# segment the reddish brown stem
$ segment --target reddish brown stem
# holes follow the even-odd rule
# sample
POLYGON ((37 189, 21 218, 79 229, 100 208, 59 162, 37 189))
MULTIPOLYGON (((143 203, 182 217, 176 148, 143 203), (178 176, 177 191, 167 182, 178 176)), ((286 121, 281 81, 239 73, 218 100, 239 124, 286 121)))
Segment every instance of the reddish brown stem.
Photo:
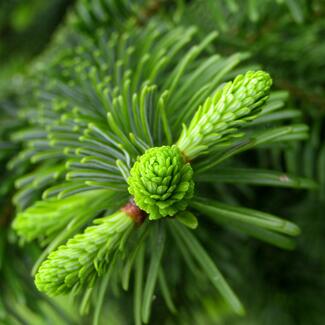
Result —
POLYGON ((130 200, 121 210, 127 214, 136 224, 142 224, 147 216, 147 213, 139 208, 136 204, 133 199, 130 199, 130 200))

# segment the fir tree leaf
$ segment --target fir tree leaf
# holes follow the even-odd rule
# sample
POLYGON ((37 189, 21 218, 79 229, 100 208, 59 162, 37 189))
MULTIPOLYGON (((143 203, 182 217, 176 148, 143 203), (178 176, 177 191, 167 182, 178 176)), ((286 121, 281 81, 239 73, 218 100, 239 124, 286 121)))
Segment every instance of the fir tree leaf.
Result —
POLYGON ((143 297, 143 287, 144 265, 144 248, 142 244, 139 249, 139 253, 136 259, 135 268, 135 278, 134 299, 134 304, 133 308, 134 312, 134 320, 136 325, 141 325, 142 323, 142 311, 143 303, 142 305, 143 297))
POLYGON ((159 270, 158 278, 159 284, 162 294, 163 297, 168 308, 171 312, 171 313, 175 314, 177 311, 173 301, 172 300, 170 291, 168 286, 166 280, 163 269, 161 267, 159 270))
POLYGON ((235 168, 228 167, 226 168, 222 168, 214 169, 213 174, 201 174, 195 178, 196 181, 205 183, 206 182, 216 183, 220 182, 224 183, 239 184, 243 183, 246 184, 262 186, 267 186, 286 187, 290 188, 313 189, 317 189, 317 184, 310 179, 306 178, 301 178, 290 175, 282 172, 269 170, 257 169, 239 168, 235 168))
POLYGON ((200 198, 194 198, 190 205, 199 211, 205 212, 204 214, 212 218, 216 219, 219 217, 228 219, 230 221, 234 220, 237 222, 251 224, 263 228, 291 236, 296 236, 300 234, 300 230, 298 226, 291 222, 274 216, 270 214, 246 208, 232 206, 225 204, 212 200, 200 198))
POLYGON ((186 226, 191 229, 196 229, 198 226, 198 221, 195 215, 191 213, 192 212, 186 210, 181 212, 176 215, 177 220, 186 226))
POLYGON ((229 286, 224 278, 212 260, 198 241, 192 233, 183 226, 176 221, 172 226, 186 245, 186 246, 189 251, 193 256, 207 275, 211 282, 220 293, 235 313, 240 315, 244 314, 244 309, 241 303, 237 297, 229 286))
POLYGON ((155 226, 155 232, 154 241, 152 247, 152 253, 149 267, 145 285, 143 293, 142 314, 142 319, 145 324, 149 322, 151 306, 152 302, 157 279, 158 279, 159 268, 161 261, 163 253, 165 242, 165 228, 159 220, 155 226))

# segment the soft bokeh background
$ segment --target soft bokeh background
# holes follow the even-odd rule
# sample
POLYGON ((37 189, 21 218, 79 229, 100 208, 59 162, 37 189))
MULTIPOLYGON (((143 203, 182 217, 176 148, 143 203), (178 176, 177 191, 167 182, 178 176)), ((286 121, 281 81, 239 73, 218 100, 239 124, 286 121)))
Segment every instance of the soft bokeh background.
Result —
POLYGON ((21 1, 23 0, 4 0, 0 2, 0 80, 5 83, 14 73, 24 71, 30 60, 36 55, 41 52, 50 40, 53 33, 57 27, 63 20, 67 9, 73 4, 74 0, 53 0, 49 1, 37 0, 21 1))

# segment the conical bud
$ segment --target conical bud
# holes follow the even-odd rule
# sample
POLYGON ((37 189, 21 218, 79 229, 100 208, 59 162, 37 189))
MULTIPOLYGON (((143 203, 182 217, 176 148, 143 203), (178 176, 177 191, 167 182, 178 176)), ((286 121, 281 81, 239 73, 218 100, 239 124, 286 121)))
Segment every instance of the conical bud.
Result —
POLYGON ((38 289, 52 296, 60 294, 69 293, 72 289, 78 291, 82 286, 92 286, 96 278, 106 272, 113 255, 120 243, 121 238, 134 223, 133 219, 124 211, 120 210, 114 214, 107 217, 96 219, 95 225, 87 227, 84 233, 78 234, 69 240, 65 245, 61 245, 57 250, 53 251, 41 265, 35 278, 35 283, 38 289))
POLYGON ((129 191, 134 197, 135 202, 139 208, 143 210, 149 214, 149 219, 157 219, 168 216, 174 216, 177 212, 185 210, 188 204, 188 200, 193 196, 194 184, 192 179, 193 171, 189 163, 187 163, 179 150, 176 146, 163 146, 149 149, 136 161, 130 172, 130 176, 128 180, 129 187, 129 191))
POLYGON ((254 72, 250 71, 243 75, 237 76, 233 82, 229 82, 221 89, 217 91, 213 98, 208 98, 195 114, 189 126, 183 126, 183 130, 179 139, 177 145, 186 157, 191 160, 202 154, 207 152, 209 147, 226 140, 230 137, 238 135, 238 128, 249 121, 255 118, 259 107, 265 102, 268 97, 272 81, 268 73, 261 71, 254 72))

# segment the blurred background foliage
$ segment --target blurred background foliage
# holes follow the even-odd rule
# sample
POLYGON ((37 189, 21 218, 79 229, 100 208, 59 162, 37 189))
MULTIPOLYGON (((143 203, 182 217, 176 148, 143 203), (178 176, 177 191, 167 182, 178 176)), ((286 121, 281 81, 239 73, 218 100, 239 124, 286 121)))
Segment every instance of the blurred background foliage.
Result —
MULTIPOLYGON (((10 200, 15 178, 25 171, 6 172, 5 164, 17 149, 8 139, 9 131, 21 127, 16 115, 22 94, 29 92, 22 76, 33 68, 32 61, 50 45, 56 30, 62 35, 66 31, 60 27, 71 23, 83 33, 91 34, 95 28, 123 24, 132 19, 143 25, 153 16, 167 17, 176 24, 195 25, 202 36, 217 29, 219 35, 211 51, 229 55, 239 51, 251 54, 245 64, 254 67, 262 67, 272 75, 275 89, 287 91, 289 107, 298 108, 302 114, 296 119, 306 122, 310 128, 310 140, 276 150, 265 149, 244 155, 240 164, 247 165, 253 164, 265 168, 272 167, 315 179, 320 187, 314 191, 289 191, 282 189, 257 187, 253 190, 246 188, 220 187, 208 184, 206 190, 221 195, 230 202, 243 202, 247 206, 281 215, 296 222, 303 231, 293 252, 282 251, 246 237, 236 232, 228 232, 211 225, 209 233, 200 232, 200 236, 210 243, 206 248, 225 272, 247 308, 247 315, 242 318, 234 317, 223 303, 216 299, 208 284, 203 281, 199 282, 204 295, 200 298, 201 304, 197 306, 195 296, 190 311, 182 306, 182 291, 195 292, 196 283, 184 282, 184 286, 175 290, 179 293, 175 299, 179 304, 179 313, 174 317, 169 316, 159 303, 155 305, 152 324, 251 324, 318 325, 325 324, 325 257, 323 252, 325 245, 325 223, 324 218, 325 196, 325 3, 321 0, 242 0, 183 0, 113 1, 31 0, 27 1, 5 0, 0 3, 0 135, 1 143, 0 162, 1 166, 0 185, 0 324, 60 324, 89 323, 89 319, 79 320, 71 304, 61 300, 53 302, 36 292, 29 271, 39 248, 32 246, 20 248, 14 235, 9 227, 13 209, 10 200), (80 18, 75 20, 74 7, 80 18), (214 243, 218 237, 218 248, 214 243)), ((111 324, 129 324, 130 317, 121 312, 121 308, 110 301, 102 318, 103 324, 111 316, 111 324)), ((130 304, 127 298, 123 303, 130 304)))
POLYGON ((53 33, 58 25, 63 19, 68 7, 73 4, 74 0, 53 0, 49 1, 35 0, 26 1, 20 0, 5 0, 0 2, 0 80, 4 82, 15 72, 21 72, 25 70, 28 63, 35 55, 41 52, 50 40, 53 33))

